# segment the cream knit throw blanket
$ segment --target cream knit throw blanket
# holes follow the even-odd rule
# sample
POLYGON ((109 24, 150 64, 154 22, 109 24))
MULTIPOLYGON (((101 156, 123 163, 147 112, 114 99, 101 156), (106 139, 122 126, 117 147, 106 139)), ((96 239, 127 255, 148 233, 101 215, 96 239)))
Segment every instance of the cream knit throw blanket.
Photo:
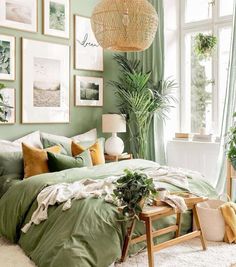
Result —
MULTIPOLYGON (((93 197, 98 198, 104 195, 105 197, 105 201, 115 204, 112 195, 113 191, 115 187, 114 183, 120 176, 111 176, 111 177, 100 180, 84 179, 70 184, 66 183, 57 184, 49 186, 45 188, 38 194, 37 198, 38 206, 32 215, 30 222, 25 225, 22 229, 22 232, 26 233, 33 224, 37 225, 48 218, 48 207, 57 203, 64 203, 62 210, 65 211, 70 209, 72 199, 82 199, 93 196, 93 197)), ((167 167, 161 167, 144 170, 146 171, 143 172, 153 178, 156 189, 161 186, 160 182, 165 182, 179 187, 185 190, 189 191, 189 188, 187 176, 191 176, 190 173, 184 173, 184 171, 179 170, 167 167)), ((183 212, 186 208, 181 200, 178 197, 175 204, 175 199, 171 198, 173 199, 168 199, 172 202, 172 206, 181 208, 183 212)), ((193 173, 195 175, 197 174, 193 173)))

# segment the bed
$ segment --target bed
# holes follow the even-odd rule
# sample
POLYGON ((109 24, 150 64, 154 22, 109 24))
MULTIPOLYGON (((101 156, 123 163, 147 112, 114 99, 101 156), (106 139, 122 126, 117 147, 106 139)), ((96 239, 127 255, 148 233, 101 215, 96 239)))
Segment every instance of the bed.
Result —
MULTIPOLYGON (((71 183, 85 178, 96 179, 102 179, 116 175, 121 175, 126 168, 141 171, 150 168, 157 168, 159 165, 153 162, 139 159, 117 162, 91 167, 76 168, 53 173, 41 174, 22 181, 22 177, 11 175, 0 176, 0 235, 15 243, 18 243, 29 257, 40 267, 62 267, 66 266, 73 267, 80 266, 87 267, 91 266, 102 267, 108 267, 120 258, 127 224, 127 222, 122 221, 121 215, 118 211, 117 207, 109 203, 105 202, 103 198, 96 199, 91 197, 81 200, 73 200, 71 208, 66 211, 62 211, 62 205, 57 205, 50 207, 47 220, 38 225, 33 225, 25 235, 20 229, 30 220, 32 213, 37 209, 37 203, 36 199, 41 190, 47 186, 64 182, 71 183)), ((214 189, 202 179, 193 177, 188 177, 189 187, 192 192, 212 198, 216 197, 216 193, 214 189)), ((187 233, 192 227, 191 214, 188 212, 183 215, 182 232, 187 233)), ((166 219, 159 220, 155 225, 155 229, 165 227, 174 222, 175 217, 171 216, 166 219)), ((135 253, 145 247, 145 243, 141 243, 131 247, 130 254, 135 253)), ((182 189, 171 184, 163 182, 163 186, 167 188, 171 191, 181 191, 182 189)), ((141 235, 144 231, 144 227, 142 223, 138 223, 135 231, 135 235, 141 235)), ((161 242, 171 238, 173 234, 166 234, 155 240, 155 242, 161 242)))

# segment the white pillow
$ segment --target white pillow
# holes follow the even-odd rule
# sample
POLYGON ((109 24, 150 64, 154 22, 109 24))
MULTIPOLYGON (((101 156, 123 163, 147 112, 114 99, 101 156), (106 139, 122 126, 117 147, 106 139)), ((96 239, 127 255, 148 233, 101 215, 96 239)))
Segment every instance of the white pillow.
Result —
POLYGON ((34 131, 36 132, 33 132, 18 139, 13 142, 13 144, 17 144, 21 145, 21 143, 24 143, 33 147, 37 148, 42 149, 43 147, 40 136, 40 132, 38 131, 34 131))
POLYGON ((92 141, 96 141, 97 139, 97 129, 95 128, 83 134, 78 135, 70 138, 73 139, 71 140, 78 142, 92 141))
POLYGON ((21 147, 21 145, 16 143, 10 142, 11 141, 0 140, 0 150, 1 154, 3 151, 4 153, 7 152, 17 152, 22 150, 21 147))

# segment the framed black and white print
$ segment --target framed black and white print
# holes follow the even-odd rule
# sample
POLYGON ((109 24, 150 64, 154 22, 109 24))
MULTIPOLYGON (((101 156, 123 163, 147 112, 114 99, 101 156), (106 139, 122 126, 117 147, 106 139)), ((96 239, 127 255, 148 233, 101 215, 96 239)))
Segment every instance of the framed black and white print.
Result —
POLYGON ((103 106, 103 78, 91 77, 89 77, 75 76, 75 105, 78 106, 103 106))
POLYGON ((70 31, 70 0, 44 0, 44 30, 44 34, 53 36, 65 38, 69 39, 70 31))
POLYGON ((11 36, 4 35, 0 35, 0 80, 15 80, 15 37, 11 36))
POLYGON ((15 110, 15 89, 11 88, 5 88, 0 90, 1 107, 0 112, 0 125, 4 124, 14 124, 15 122, 16 113, 15 110))
POLYGON ((20 30, 35 32, 37 32, 37 14, 38 10, 37 5, 38 0, 1 0, 0 3, 0 26, 12 28, 20 30))
POLYGON ((91 25, 90 18, 75 15, 74 19, 75 27, 75 68, 77 69, 86 70, 103 71, 103 49, 98 43, 92 30, 91 25))
POLYGON ((26 39, 23 39, 22 49, 23 47, 23 60, 23 84, 22 123, 69 123, 69 92, 70 70, 70 57, 69 46, 26 39))

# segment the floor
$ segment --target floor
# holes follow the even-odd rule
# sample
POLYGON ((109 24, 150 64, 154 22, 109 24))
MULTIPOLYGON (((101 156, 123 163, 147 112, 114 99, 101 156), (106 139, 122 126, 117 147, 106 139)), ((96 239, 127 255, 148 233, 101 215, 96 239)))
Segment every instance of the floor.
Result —
MULTIPOLYGON (((231 245, 224 243, 208 242, 208 251, 202 251, 200 246, 200 242, 198 239, 194 239, 194 240, 186 242, 170 248, 161 251, 155 254, 155 260, 156 264, 155 267, 236 267, 236 244, 231 245)), ((2 239, 0 239, 0 267, 35 267, 34 263, 27 257, 25 255, 19 246, 13 245, 2 239)), ((115 264, 115 267, 147 267, 147 255, 145 251, 133 257, 128 259, 126 263, 120 264, 115 264)))

